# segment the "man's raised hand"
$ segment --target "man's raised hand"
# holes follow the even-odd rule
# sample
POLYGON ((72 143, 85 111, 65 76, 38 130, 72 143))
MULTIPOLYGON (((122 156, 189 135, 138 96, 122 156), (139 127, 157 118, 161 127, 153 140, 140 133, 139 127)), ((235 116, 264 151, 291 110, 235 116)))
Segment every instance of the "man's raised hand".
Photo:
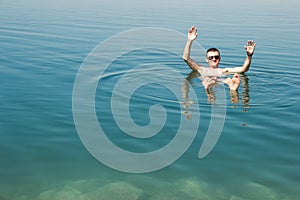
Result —
POLYGON ((193 26, 189 29, 188 34, 188 40, 191 40, 192 41, 196 39, 198 34, 197 32, 197 28, 194 26, 193 26))
POLYGON ((256 44, 255 43, 253 40, 248 40, 246 47, 245 45, 244 47, 248 56, 252 56, 254 52, 256 44))

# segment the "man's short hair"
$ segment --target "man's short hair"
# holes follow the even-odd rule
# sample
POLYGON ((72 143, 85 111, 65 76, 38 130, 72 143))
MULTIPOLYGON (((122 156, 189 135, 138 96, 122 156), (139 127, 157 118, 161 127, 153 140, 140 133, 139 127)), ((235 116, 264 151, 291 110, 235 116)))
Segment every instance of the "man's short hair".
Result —
POLYGON ((220 55, 220 51, 216 48, 209 48, 206 52, 206 56, 208 52, 218 52, 219 56, 220 55))

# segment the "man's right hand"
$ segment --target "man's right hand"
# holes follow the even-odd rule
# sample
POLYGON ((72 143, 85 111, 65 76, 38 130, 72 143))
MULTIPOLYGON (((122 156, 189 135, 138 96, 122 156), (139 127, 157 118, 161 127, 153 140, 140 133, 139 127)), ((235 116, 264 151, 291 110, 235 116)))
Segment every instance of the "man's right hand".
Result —
POLYGON ((197 28, 194 26, 193 26, 189 29, 188 34, 188 40, 192 41, 196 39, 198 34, 197 32, 197 28))

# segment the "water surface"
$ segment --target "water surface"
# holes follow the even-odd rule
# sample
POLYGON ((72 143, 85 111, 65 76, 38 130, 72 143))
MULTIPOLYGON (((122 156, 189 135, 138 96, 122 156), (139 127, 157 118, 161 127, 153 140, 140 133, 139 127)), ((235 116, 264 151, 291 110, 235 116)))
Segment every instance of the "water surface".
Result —
MULTIPOLYGON (((120 191, 129 191, 136 196, 127 196, 132 199, 231 199, 239 197, 246 199, 297 199, 300 177, 298 172, 300 167, 299 146, 299 86, 299 27, 299 3, 295 1, 263 1, 240 2, 232 0, 228 2, 219 1, 207 2, 202 1, 168 2, 154 1, 148 2, 132 1, 54 1, 44 2, 31 0, 19 2, 3 0, 0 7, 0 55, 0 103, 0 157, 0 199, 47 199, 50 194, 58 199, 67 194, 69 199, 77 192, 90 198, 97 196, 97 192, 109 195, 110 188, 120 187, 120 191), (199 33, 197 41, 206 49, 213 46, 220 49, 222 56, 221 67, 237 66, 243 63, 245 56, 243 47, 248 39, 256 40, 257 46, 250 71, 242 79, 242 83, 239 89, 239 102, 231 103, 228 88, 226 88, 226 118, 221 137, 211 153, 203 159, 198 159, 198 153, 210 121, 212 104, 207 101, 207 97, 199 79, 192 78, 190 87, 196 92, 197 100, 193 106, 198 106, 200 110, 200 123, 196 138, 186 153, 173 164, 161 170, 145 174, 130 174, 117 171, 106 166, 90 155, 80 140, 74 123, 72 109, 72 98, 73 86, 77 73, 83 61, 98 44, 118 33, 135 28, 148 27, 169 28, 185 35, 191 25, 197 26, 199 33)), ((143 127, 150 122, 148 112, 151 105, 158 103, 164 106, 168 115, 167 122, 161 133, 145 142, 141 139, 123 137, 111 114, 110 95, 115 84, 128 70, 143 63, 155 63, 160 62, 175 69, 185 77, 191 72, 180 57, 171 53, 150 49, 133 51, 122 56, 111 65, 102 83, 104 88, 97 87, 96 108, 98 119, 103 121, 103 128, 111 133, 110 138, 117 144, 126 149, 139 152, 152 151, 165 145, 175 136, 181 114, 180 103, 184 99, 177 99, 172 92, 159 85, 151 84, 140 88, 134 93, 130 103, 130 108, 133 120, 143 127)), ((174 85, 181 89, 183 80, 174 80, 174 85)), ((194 51, 192 57, 201 62, 202 57, 194 51)), ((169 75, 158 73, 162 80, 169 75)), ((193 116, 193 107, 190 112, 193 116)))

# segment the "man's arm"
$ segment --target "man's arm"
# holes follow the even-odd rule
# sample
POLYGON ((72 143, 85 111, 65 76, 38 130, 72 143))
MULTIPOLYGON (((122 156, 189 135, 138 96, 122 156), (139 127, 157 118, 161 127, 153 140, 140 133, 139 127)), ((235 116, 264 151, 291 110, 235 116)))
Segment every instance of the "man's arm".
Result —
POLYGON ((198 33, 197 32, 197 28, 193 26, 189 29, 187 42, 185 46, 183 55, 183 59, 192 70, 197 71, 201 69, 201 66, 194 61, 194 60, 190 58, 190 54, 192 43, 197 37, 198 33))
POLYGON ((249 70, 252 59, 252 55, 253 56, 256 44, 255 43, 253 40, 249 40, 246 46, 244 47, 246 51, 247 55, 243 65, 240 67, 229 68, 225 68, 224 71, 226 73, 243 73, 248 71, 249 70))

